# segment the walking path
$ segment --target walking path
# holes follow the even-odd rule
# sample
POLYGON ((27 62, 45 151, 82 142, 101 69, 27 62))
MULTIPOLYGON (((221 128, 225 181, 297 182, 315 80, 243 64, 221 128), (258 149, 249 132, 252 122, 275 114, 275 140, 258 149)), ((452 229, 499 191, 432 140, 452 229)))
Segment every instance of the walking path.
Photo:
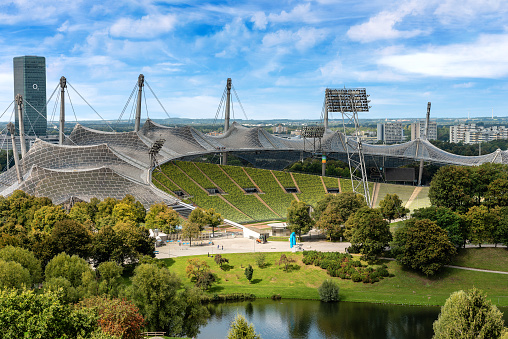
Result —
MULTIPOLYGON (((491 270, 480 269, 467 267, 450 265, 444 265, 444 267, 458 269, 465 270, 482 272, 489 273, 505 274, 508 275, 508 272, 491 270)), ((394 261, 397 259, 384 257, 380 259, 394 261)))
MULTIPOLYGON (((236 238, 222 239, 213 240, 214 246, 205 241, 201 246, 199 242, 193 242, 193 246, 185 245, 178 245, 178 243, 167 243, 169 244, 155 249, 160 252, 155 257, 161 259, 186 256, 205 255, 209 254, 238 253, 271 252, 286 252, 291 251, 288 241, 269 241, 265 244, 257 243, 255 240, 241 237, 236 238)), ((325 252, 339 251, 344 253, 346 248, 350 246, 350 242, 340 242, 334 243, 323 241, 311 241, 302 242, 302 248, 305 250, 315 250, 325 252)))

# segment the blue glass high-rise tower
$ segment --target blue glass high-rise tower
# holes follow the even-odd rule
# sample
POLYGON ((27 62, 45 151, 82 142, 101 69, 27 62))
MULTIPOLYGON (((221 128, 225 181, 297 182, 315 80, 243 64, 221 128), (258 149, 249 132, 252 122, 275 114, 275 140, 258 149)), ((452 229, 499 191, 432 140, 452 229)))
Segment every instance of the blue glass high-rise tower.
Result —
MULTIPOLYGON (((24 100, 24 107, 23 118, 25 135, 38 137, 47 135, 47 122, 46 99, 46 71, 45 58, 37 56, 22 56, 13 58, 14 80, 14 97, 18 94, 22 95, 24 100)), ((17 113, 16 116, 16 130, 19 125, 17 113)))

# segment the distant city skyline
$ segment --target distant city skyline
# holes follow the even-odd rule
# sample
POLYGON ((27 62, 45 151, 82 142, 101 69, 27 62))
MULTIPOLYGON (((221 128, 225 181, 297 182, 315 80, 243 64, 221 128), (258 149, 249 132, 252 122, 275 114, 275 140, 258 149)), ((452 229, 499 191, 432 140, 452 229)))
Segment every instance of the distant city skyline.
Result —
MULTIPOLYGON (((325 88, 365 87, 370 95, 372 111, 359 117, 383 119, 424 118, 428 101, 432 102, 431 118, 454 118, 508 116, 508 2, 499 0, 461 1, 457 0, 367 1, 300 0, 276 1, 235 1, 109 2, 90 1, 58 2, 43 0, 36 3, 17 1, 0 4, 0 114, 13 101, 13 57, 25 55, 45 56, 47 69, 47 96, 51 95, 62 74, 106 120, 118 118, 141 72, 172 118, 214 118, 227 78, 231 78, 248 117, 252 119, 318 119, 321 113, 325 88)), ((70 89, 73 107, 79 120, 98 120, 97 115, 70 89)), ((146 87, 149 117, 163 119, 166 115, 146 87)), ((74 120, 73 108, 67 105, 67 120, 74 120)), ((235 104, 235 118, 244 118, 239 106, 235 104)), ((10 109, 0 120, 5 121, 11 117, 10 109)), ((54 108, 49 105, 48 120, 54 108)), ((148 116, 143 104, 143 119, 148 116)))

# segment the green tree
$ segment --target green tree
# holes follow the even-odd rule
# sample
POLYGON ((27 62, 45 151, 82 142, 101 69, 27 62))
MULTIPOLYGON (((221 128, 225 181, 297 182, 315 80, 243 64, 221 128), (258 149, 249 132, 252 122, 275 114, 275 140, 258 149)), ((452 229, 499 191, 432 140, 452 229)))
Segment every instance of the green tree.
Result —
POLYGON ((397 194, 387 194, 384 199, 381 200, 379 204, 381 212, 384 218, 389 220, 390 223, 391 220, 401 218, 405 216, 409 213, 409 209, 405 208, 402 204, 402 200, 399 198, 397 194))
POLYGON ((123 202, 118 202, 114 207, 111 214, 116 223, 121 222, 130 222, 137 223, 138 221, 138 215, 133 205, 123 202))
POLYGON ((259 268, 264 268, 264 267, 266 264, 266 257, 265 253, 261 252, 260 252, 256 254, 256 258, 255 259, 257 264, 259 268))
POLYGON ((311 217, 309 211, 310 206, 301 201, 293 200, 287 210, 287 220, 288 228, 291 231, 296 233, 301 241, 301 233, 305 234, 310 231, 315 221, 311 217))
POLYGON ((492 214, 495 219, 495 229, 493 233, 493 239, 495 244, 500 243, 508 247, 508 207, 501 207, 497 206, 491 210, 492 214))
POLYGON ((449 240, 445 231, 430 220, 426 219, 418 220, 410 219, 401 227, 395 233, 395 239, 392 245, 392 249, 396 256, 397 261, 401 264, 405 266, 421 272, 427 275, 432 275, 439 271, 444 265, 449 263, 451 259, 456 253, 455 247, 449 240))
POLYGON ((253 325, 247 322, 244 316, 243 316, 238 313, 231 325, 226 339, 261 339, 261 337, 256 333, 253 325))
POLYGON ((109 261, 107 262, 103 262, 99 265, 97 270, 99 274, 99 294, 104 294, 115 297, 118 296, 119 289, 122 283, 122 279, 123 267, 117 263, 113 261, 109 261))
POLYGON ((312 216, 315 220, 319 220, 321 216, 321 215, 325 210, 327 208, 331 201, 336 199, 337 195, 331 194, 325 194, 322 199, 321 199, 316 203, 314 207, 314 211, 312 212, 312 216))
POLYGON ((120 237, 110 225, 106 225, 93 235, 92 242, 92 255, 93 263, 96 268, 100 263, 108 261, 113 260, 123 265, 123 241, 120 237))
POLYGON ((95 312, 89 308, 81 309, 77 309, 70 305, 64 303, 59 292, 46 291, 43 293, 37 293, 33 290, 28 290, 0 290, 0 325, 2 338, 41 338, 50 339, 73 338, 91 338, 91 336, 97 329, 97 316, 95 312))
POLYGON ((69 255, 76 255, 83 258, 89 258, 92 240, 92 234, 82 224, 70 219, 64 219, 55 223, 51 233, 52 252, 56 254, 63 252, 67 253, 69 255))
POLYGON ((413 210, 412 217, 416 219, 428 219, 435 222, 438 226, 447 231, 450 241, 457 247, 464 246, 469 235, 469 224, 462 215, 459 214, 446 207, 442 207, 430 206, 431 207, 421 208, 414 211, 413 210))
POLYGON ((367 207, 364 197, 360 195, 355 193, 351 193, 347 192, 336 195, 334 199, 329 202, 332 208, 345 223, 349 218, 352 215, 358 210, 363 207, 367 207))
POLYGON ((198 225, 200 231, 203 231, 205 226, 208 224, 209 220, 205 210, 201 208, 195 208, 190 214, 188 218, 188 222, 198 225))
POLYGON ((134 271, 134 275, 132 279, 132 284, 128 289, 127 293, 145 318, 146 322, 146 329, 153 331, 158 331, 162 330, 166 331, 168 335, 177 335, 182 333, 184 327, 183 308, 182 302, 179 296, 178 291, 181 287, 180 279, 174 274, 170 273, 167 268, 160 268, 154 265, 148 264, 140 264, 134 271))
POLYGON ((339 287, 335 281, 328 279, 326 279, 318 289, 318 292, 320 296, 320 300, 324 302, 332 302, 339 301, 339 287))
POLYGON ((438 318, 433 324, 434 332, 434 339, 459 339, 466 338, 493 339, 500 338, 503 331, 504 323, 502 314, 486 297, 481 290, 474 288, 466 292, 460 291, 452 293, 445 303, 438 318))
POLYGON ((84 225, 91 225, 94 219, 96 211, 91 205, 90 203, 84 202, 76 202, 73 206, 69 212, 68 217, 73 220, 84 225))
POLYGON ((35 255, 30 251, 26 249, 17 247, 8 246, 0 249, 0 259, 7 262, 12 261, 19 263, 23 268, 27 269, 31 278, 31 283, 27 287, 27 288, 34 284, 42 282, 42 274, 41 261, 35 257, 35 255))
POLYGON ((334 204, 330 204, 323 212, 319 214, 320 216, 319 220, 316 223, 315 227, 323 232, 329 239, 331 241, 334 239, 338 239, 344 235, 344 225, 345 221, 341 217, 341 215, 338 206, 334 204))
POLYGON ((254 271, 251 265, 249 264, 245 269, 244 274, 249 282, 250 283, 253 276, 253 273, 254 271))
POLYGON ((221 214, 217 213, 214 208, 211 208, 206 210, 205 214, 207 219, 207 223, 211 228, 212 226, 212 234, 214 237, 214 231, 215 227, 216 227, 223 223, 224 219, 222 218, 221 214))
POLYGON ((473 243, 478 244, 481 248, 481 244, 492 240, 492 236, 495 230, 495 216, 489 210, 486 206, 472 206, 466 214, 465 217, 469 225, 470 234, 469 238, 473 243))
POLYGON ((34 217, 32 221, 32 228, 50 233, 54 226, 57 221, 61 221, 67 218, 67 216, 60 206, 43 206, 35 212, 34 217))
POLYGON ((453 210, 464 214, 468 209, 476 204, 474 188, 473 173, 474 169, 472 167, 462 166, 446 166, 440 168, 434 176, 430 184, 429 197, 432 205, 447 207, 453 210))
POLYGON ((19 289, 25 287, 27 288, 32 286, 32 279, 29 270, 23 267, 20 263, 13 261, 5 261, 0 259, 0 288, 9 289, 19 289))
POLYGON ((122 263, 126 261, 132 263, 137 261, 141 256, 146 255, 154 256, 155 244, 155 240, 149 236, 149 231, 144 228, 138 226, 132 221, 127 222, 119 222, 112 228, 120 239, 122 243, 121 251, 122 263))
POLYGON ((485 195, 485 205, 491 208, 497 206, 502 206, 500 207, 508 206, 508 179, 504 178, 499 178, 494 180, 488 185, 486 194, 485 195))
POLYGON ((194 287, 190 288, 186 287, 183 292, 179 294, 178 298, 182 305, 181 315, 184 320, 181 332, 174 334, 178 336, 196 337, 199 332, 199 328, 206 325, 210 314, 205 306, 201 303, 203 292, 199 289, 194 287))
POLYGON ((159 229, 168 234, 176 232, 176 227, 180 222, 180 218, 178 213, 172 209, 167 206, 167 204, 161 202, 156 204, 152 205, 146 215, 145 227, 149 229, 159 229))
POLYGON ((54 257, 48 264, 45 269, 45 278, 48 279, 55 277, 62 277, 68 280, 71 284, 71 286, 76 287, 80 286, 82 283, 82 277, 84 272, 91 271, 90 265, 84 260, 76 255, 71 256, 65 253, 60 253, 54 257))
POLYGON ((392 235, 389 228, 389 224, 383 219, 383 216, 379 210, 366 207, 362 207, 355 214, 350 217, 346 223, 346 234, 353 246, 358 249, 362 255, 362 259, 370 261, 374 260, 383 253, 384 249, 388 247, 389 243, 392 239, 392 235))
POLYGON ((182 229, 182 236, 185 240, 185 238, 189 239, 189 243, 191 246, 192 238, 195 238, 199 236, 201 232, 201 228, 198 223, 192 222, 189 217, 189 219, 184 222, 182 229))

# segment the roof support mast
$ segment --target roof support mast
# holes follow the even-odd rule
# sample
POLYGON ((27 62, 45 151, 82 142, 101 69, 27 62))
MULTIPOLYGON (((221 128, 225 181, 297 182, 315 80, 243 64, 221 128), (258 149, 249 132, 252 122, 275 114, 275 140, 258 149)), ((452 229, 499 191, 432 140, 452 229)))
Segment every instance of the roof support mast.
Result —
POLYGON ((64 130, 65 126, 65 88, 67 87, 66 83, 66 79, 63 75, 60 79, 60 89, 61 87, 60 94, 61 95, 60 102, 61 102, 60 107, 60 114, 59 139, 59 145, 63 145, 65 138, 64 130))
POLYGON ((14 160, 15 162, 15 166, 17 175, 18 183, 21 183, 23 179, 22 178, 19 163, 17 148, 15 140, 15 127, 13 123, 9 122, 7 125, 7 129, 11 136, 12 147, 14 160))
MULTIPOLYGON (((431 102, 428 102, 427 108, 426 121, 425 130, 425 134, 423 137, 423 139, 427 139, 429 131, 430 113, 431 106, 431 102)), ((418 186, 421 186, 422 177, 423 173, 424 160, 423 159, 423 153, 422 156, 420 160, 419 175, 418 182, 418 186)))
MULTIPOLYGON (((232 83, 231 78, 227 78, 226 95, 226 99, 225 114, 224 129, 224 133, 225 133, 229 130, 230 120, 230 113, 231 93, 232 83)), ((227 152, 223 152, 222 155, 222 163, 223 165, 227 165, 227 152)))
POLYGON ((138 89, 137 106, 135 120, 135 127, 133 131, 138 132, 140 128, 141 113, 142 95, 142 91, 144 84, 144 75, 140 74, 138 78, 138 89))
POLYGON ((22 95, 18 94, 17 94, 15 98, 17 105, 18 116, 19 128, 20 141, 21 151, 22 156, 24 159, 27 150, 26 147, 26 143, 24 126, 23 115, 23 99, 22 95))

